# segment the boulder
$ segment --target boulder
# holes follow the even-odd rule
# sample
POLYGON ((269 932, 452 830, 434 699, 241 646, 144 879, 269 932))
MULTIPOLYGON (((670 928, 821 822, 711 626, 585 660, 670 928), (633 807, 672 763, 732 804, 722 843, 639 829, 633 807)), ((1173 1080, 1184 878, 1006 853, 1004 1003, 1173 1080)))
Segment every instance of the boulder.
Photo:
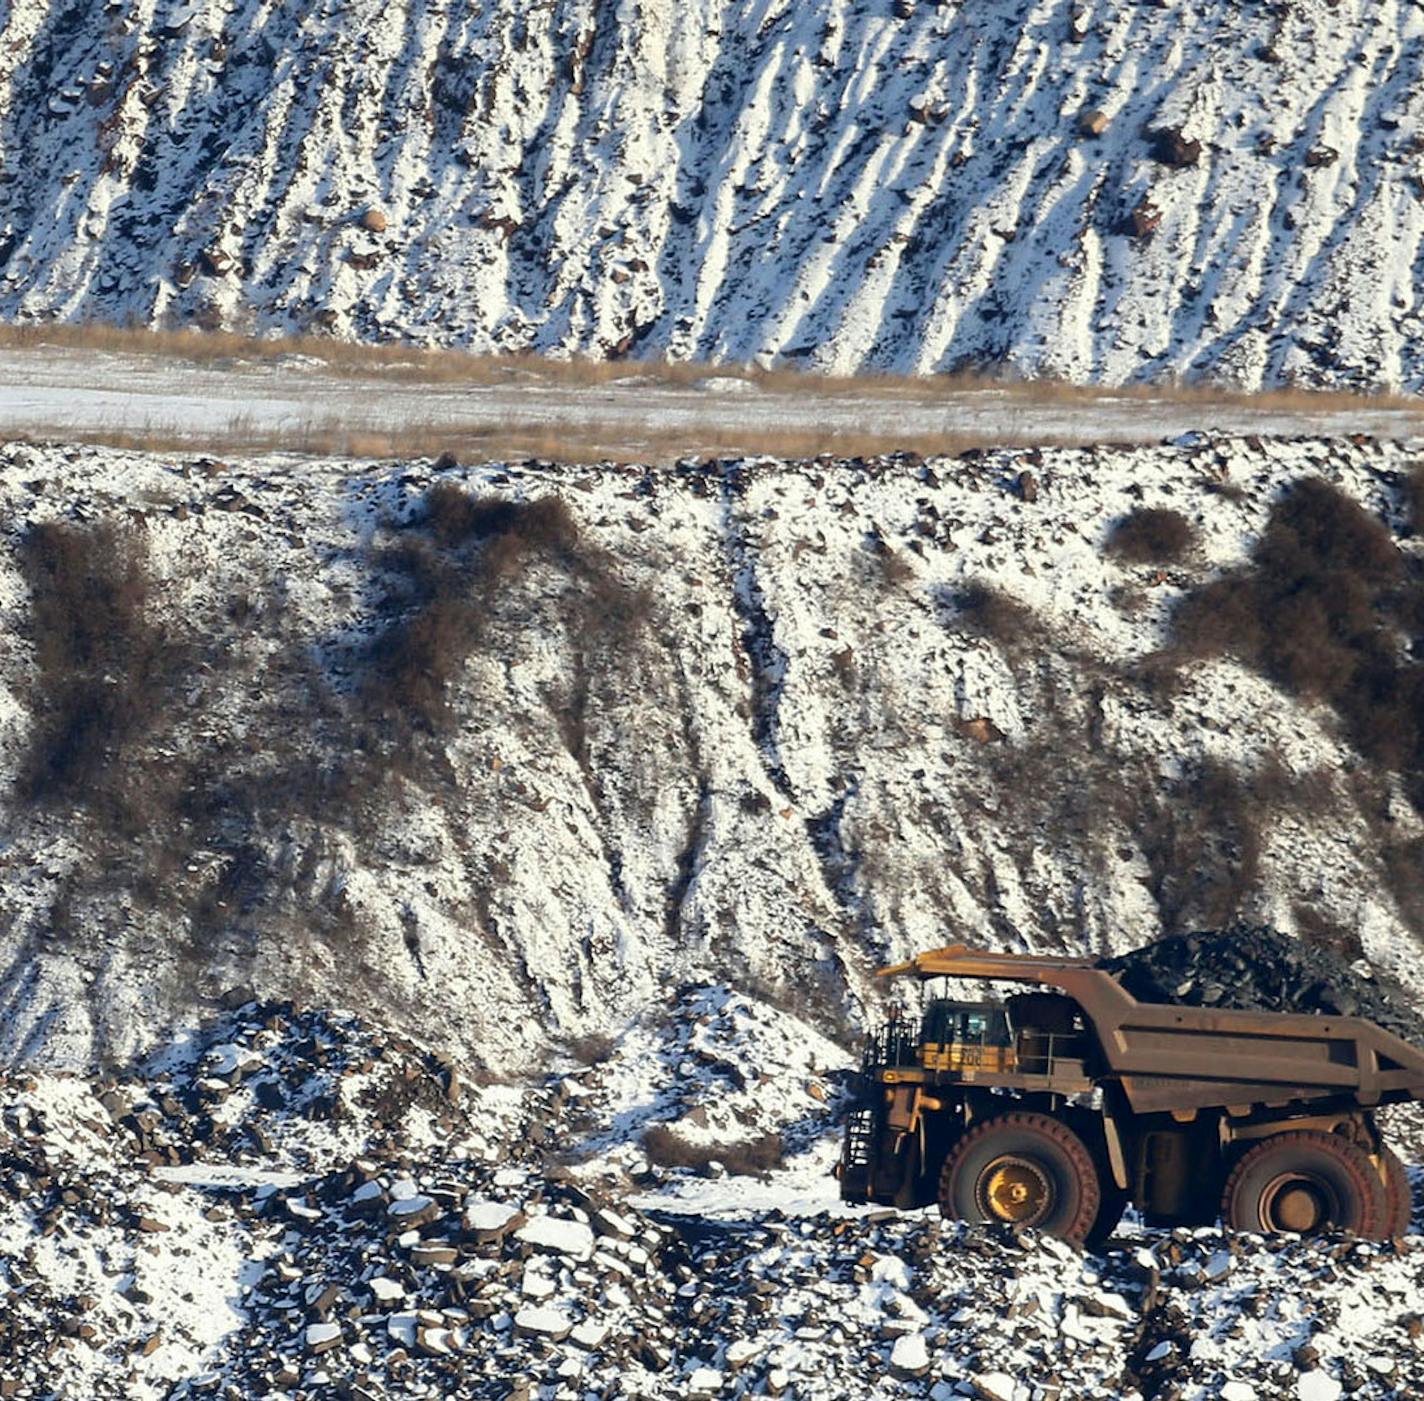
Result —
POLYGON ((895 1343, 892 1349, 889 1366, 891 1374, 900 1380, 913 1380, 924 1376, 929 1371, 930 1359, 925 1338, 922 1333, 915 1332, 902 1335, 895 1343))
POLYGON ((1132 211, 1130 217, 1130 230, 1137 239, 1149 238, 1161 225, 1163 215, 1161 210, 1151 199, 1150 195, 1144 195, 1132 211))
POLYGON ((387 1214, 393 1224, 401 1229, 418 1228, 435 1220, 442 1214, 439 1205, 430 1198, 423 1195, 415 1196, 392 1202, 387 1209, 387 1214))
POLYGON ((987 717, 976 717, 959 722, 958 728, 965 737, 979 744, 984 745, 1001 742, 1006 738, 1005 733, 987 717))
POLYGON ((514 1233, 516 1239, 539 1250, 565 1255, 580 1261, 589 1259, 593 1252, 595 1239, 593 1230, 582 1222, 548 1216, 534 1216, 514 1233))
POLYGON ((1152 156, 1157 162, 1172 168, 1186 168, 1194 166, 1199 162, 1204 147, 1199 140, 1187 137, 1179 128, 1161 128, 1151 132, 1152 156))
POLYGON ((527 1219, 525 1215, 519 1208, 495 1201, 471 1196, 465 1203, 462 1219, 462 1226, 467 1235, 478 1244, 489 1244, 498 1242, 511 1232, 523 1227, 527 1219))
POLYGON ((559 1342, 567 1338, 573 1330, 573 1323, 566 1313, 556 1307, 530 1306, 519 1310, 514 1316, 513 1322, 516 1333, 522 1336, 543 1338, 550 1341, 559 1342))
POLYGON ((447 1267, 453 1264, 458 1256, 458 1249, 446 1241, 434 1241, 418 1244, 411 1249, 411 1262, 418 1267, 447 1267))
POLYGON ((1006 1373, 998 1372, 978 1374, 972 1378, 973 1395, 981 1401, 1016 1401, 1017 1388, 1014 1379, 1006 1373))
POLYGON ((311 1324, 305 1331, 305 1344, 307 1352, 313 1355, 321 1355, 334 1349, 340 1344, 342 1336, 341 1326, 333 1322, 311 1324))
POLYGON ((1343 1385, 1321 1369, 1303 1373, 1298 1379, 1296 1386, 1296 1401, 1338 1401, 1343 1392, 1343 1385))
POLYGON ((592 1226, 595 1232, 600 1236, 630 1240, 634 1238, 636 1233, 633 1223, 625 1216, 609 1208, 599 1208, 593 1213, 592 1226))

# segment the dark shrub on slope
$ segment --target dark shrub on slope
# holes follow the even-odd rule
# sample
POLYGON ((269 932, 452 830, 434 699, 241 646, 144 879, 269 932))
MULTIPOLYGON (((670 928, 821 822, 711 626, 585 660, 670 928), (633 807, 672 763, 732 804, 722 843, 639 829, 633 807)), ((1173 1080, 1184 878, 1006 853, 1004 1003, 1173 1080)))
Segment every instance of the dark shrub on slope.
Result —
POLYGON ((70 522, 45 522, 30 529, 19 551, 20 566, 31 595, 30 614, 37 691, 33 712, 38 718, 19 778, 20 793, 32 802, 79 803, 121 830, 159 815, 147 810, 156 795, 159 776, 151 764, 133 762, 137 745, 163 723, 184 668, 182 656, 148 606, 150 589, 146 544, 138 532, 108 524, 93 526, 70 522))
POLYGON ((1197 530, 1180 512, 1166 508, 1139 508, 1118 521, 1110 532, 1105 547, 1108 553, 1130 563, 1174 563, 1183 558, 1197 543, 1197 530))
POLYGON ((1232 654, 1296 696, 1328 703, 1340 715, 1350 740, 1368 757, 1419 780, 1424 774, 1424 732, 1421 728, 1424 674, 1411 649, 1424 631, 1424 591, 1385 525, 1328 482, 1311 478, 1292 485, 1280 498, 1247 568, 1204 585, 1182 601, 1174 620, 1174 641, 1185 657, 1232 654))
POLYGON ((370 647, 362 696, 368 714, 411 730, 435 734, 446 731, 454 719, 449 703, 450 687, 478 649, 493 621, 532 606, 514 592, 523 575, 542 561, 558 570, 562 613, 581 666, 591 657, 625 660, 637 655, 652 601, 620 580, 605 552, 584 539, 570 510, 560 497, 548 497, 526 502, 476 496, 447 480, 432 487, 414 524, 419 534, 383 554, 380 562, 394 581, 383 606, 389 622, 370 647))

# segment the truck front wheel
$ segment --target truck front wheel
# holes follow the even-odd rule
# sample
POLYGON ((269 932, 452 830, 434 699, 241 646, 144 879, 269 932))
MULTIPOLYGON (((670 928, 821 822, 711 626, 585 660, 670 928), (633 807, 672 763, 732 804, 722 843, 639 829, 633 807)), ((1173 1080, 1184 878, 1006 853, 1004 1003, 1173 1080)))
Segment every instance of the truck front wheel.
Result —
POLYGON ((1238 1230, 1266 1233, 1284 1231, 1310 1235, 1337 1230, 1377 1239, 1391 1231, 1391 1203, 1382 1182, 1362 1149, 1338 1135, 1309 1130, 1279 1133, 1256 1144, 1240 1159, 1226 1181, 1221 1215, 1228 1226, 1238 1230))
POLYGON ((1066 1125, 1042 1113, 1009 1112, 971 1128, 950 1151, 940 1175, 939 1208, 946 1219, 1029 1227, 1081 1243, 1093 1228, 1099 1214, 1101 1187, 1093 1157, 1079 1136, 1066 1125))

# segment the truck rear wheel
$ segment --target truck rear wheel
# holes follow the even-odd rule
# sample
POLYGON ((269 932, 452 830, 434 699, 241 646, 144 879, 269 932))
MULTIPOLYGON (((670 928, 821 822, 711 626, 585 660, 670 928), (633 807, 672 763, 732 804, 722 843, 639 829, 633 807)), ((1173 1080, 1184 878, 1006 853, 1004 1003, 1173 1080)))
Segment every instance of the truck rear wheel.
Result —
POLYGON ((1100 1169, 1099 1174, 1101 1201, 1098 1214, 1092 1227, 1083 1240, 1089 1251, 1099 1252, 1105 1247, 1120 1223, 1130 1202, 1129 1194, 1111 1181, 1110 1173, 1104 1174, 1100 1169))
POLYGON ((1082 1243, 1099 1217, 1101 1186, 1092 1155, 1078 1135, 1062 1123, 1044 1114, 1010 1112, 979 1124, 962 1137, 948 1155, 940 1175, 939 1208, 946 1219, 1029 1227, 1082 1243))
POLYGON ((1412 1188, 1403 1163, 1396 1153, 1386 1145, 1380 1151, 1387 1178, 1389 1201, 1389 1234, 1392 1239, 1398 1239, 1407 1235, 1412 1223, 1413 1207, 1412 1188))
POLYGON ((1310 1235, 1336 1230, 1378 1239, 1391 1229, 1389 1196, 1372 1164, 1360 1147, 1337 1135, 1308 1130, 1280 1133, 1257 1143, 1242 1157, 1228 1177, 1223 1195, 1222 1218, 1233 1229, 1255 1232, 1287 1231, 1310 1235))

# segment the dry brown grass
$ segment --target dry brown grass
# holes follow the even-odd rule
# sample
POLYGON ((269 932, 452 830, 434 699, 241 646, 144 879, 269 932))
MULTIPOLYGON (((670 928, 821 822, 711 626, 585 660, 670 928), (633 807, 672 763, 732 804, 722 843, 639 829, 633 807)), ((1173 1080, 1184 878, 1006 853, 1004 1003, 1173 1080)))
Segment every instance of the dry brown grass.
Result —
POLYGON ((450 453, 469 464, 512 461, 669 463, 681 460, 763 456, 782 459, 859 458, 898 452, 938 458, 998 447, 1092 445, 1114 435, 1104 421, 1150 420, 1152 407, 1189 406, 1202 422, 1231 414, 1243 432, 1242 413, 1290 415, 1394 412, 1416 416, 1424 432, 1424 405, 1417 399, 1290 390, 1255 395, 1172 383, 1107 390, 1046 380, 1008 382, 968 373, 913 378, 876 375, 841 377, 797 371, 681 362, 499 357, 398 345, 359 345, 313 338, 261 339, 196 331, 151 332, 98 325, 0 327, 0 349, 50 346, 231 372, 232 389, 216 388, 217 413, 199 429, 156 422, 75 427, 32 421, 8 436, 53 439, 161 453, 272 454, 401 461, 450 453), (242 398, 243 365, 279 363, 293 361, 289 389, 312 406, 304 423, 264 429, 242 398), (369 427, 373 416, 355 409, 377 387, 410 397, 413 385, 444 396, 443 419, 417 416, 415 426, 369 427), (750 413, 739 396, 710 394, 693 387, 711 377, 745 381, 763 402, 762 412, 750 413), (463 387, 485 387, 484 412, 448 409, 463 387), (354 409, 347 417, 331 408, 332 380, 350 387, 354 409), (655 395, 677 411, 648 424, 642 400, 655 395), (611 411, 579 391, 601 387, 627 402, 611 411), (323 393, 302 389, 324 379, 323 393))
POLYGON ((664 1168, 684 1168, 704 1172, 711 1162, 720 1162, 731 1175, 758 1176, 782 1165, 784 1161, 784 1142, 779 1134, 765 1134, 742 1142, 705 1145, 689 1143, 667 1125, 655 1124, 646 1130, 641 1141, 649 1162, 664 1168))
MULTIPOLYGON (((465 464, 534 460, 568 464, 610 461, 659 464, 692 458, 765 457, 784 459, 873 457, 891 452, 939 457, 1002 446, 1022 446, 1022 434, 1011 430, 982 434, 904 431, 889 427, 882 433, 740 428, 619 432, 602 423, 560 425, 555 431, 516 423, 493 422, 469 428, 425 429, 380 433, 310 426, 291 432, 244 431, 229 434, 219 430, 197 437, 161 427, 152 431, 63 429, 10 435, 10 441, 43 441, 50 437, 73 443, 165 454, 191 453, 199 450, 256 456, 278 453, 375 461, 439 457, 447 452, 465 464)), ((1035 445, 1073 445, 1078 439, 1036 437, 1035 445)))
POLYGON ((1020 407, 1127 400, 1185 405, 1222 406, 1289 413, 1328 413, 1359 407, 1419 412, 1422 404, 1415 396, 1288 388, 1254 393, 1209 385, 1188 385, 1171 380, 1107 389, 1048 379, 1004 380, 968 371, 916 377, 873 374, 837 376, 799 370, 664 360, 605 360, 582 356, 559 359, 529 355, 483 355, 459 350, 429 349, 403 344, 358 344, 317 337, 260 338, 192 329, 162 331, 87 323, 0 326, 0 348, 56 347, 165 358, 210 365, 236 360, 271 361, 301 355, 321 362, 331 373, 348 377, 435 384, 491 384, 535 378, 548 384, 583 387, 647 378, 666 386, 690 385, 712 376, 742 379, 764 390, 830 397, 849 395, 926 401, 973 392, 994 392, 1020 407))

